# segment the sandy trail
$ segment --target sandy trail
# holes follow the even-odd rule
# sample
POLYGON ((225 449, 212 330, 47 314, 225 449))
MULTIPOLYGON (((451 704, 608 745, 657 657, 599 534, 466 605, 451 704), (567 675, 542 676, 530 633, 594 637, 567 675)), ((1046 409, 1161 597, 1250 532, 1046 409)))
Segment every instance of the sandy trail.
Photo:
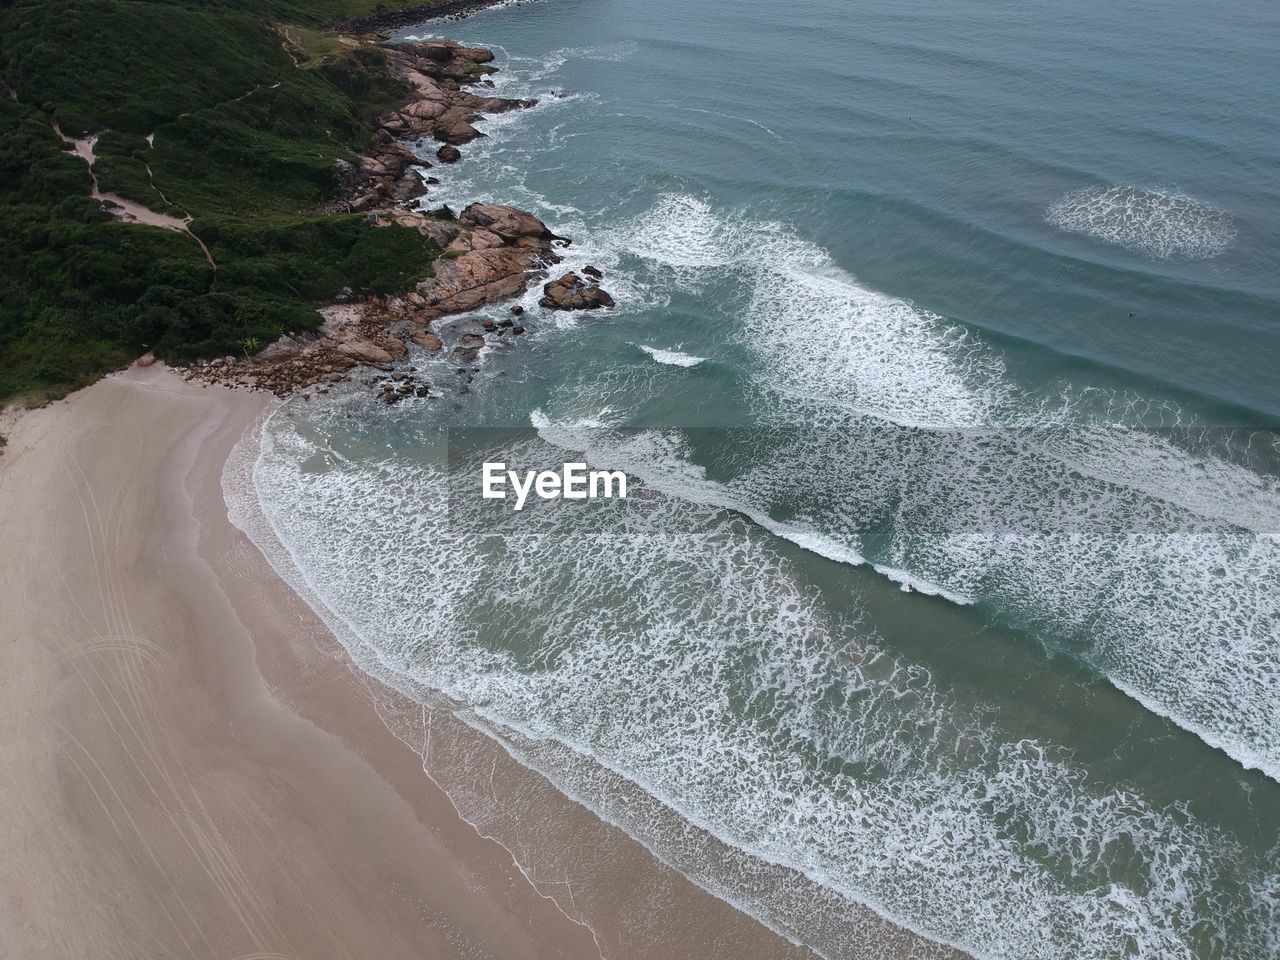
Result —
MULTIPOLYGON (((63 133, 56 121, 52 121, 52 126, 57 136, 65 143, 71 146, 75 152, 87 165, 91 179, 91 197, 103 204, 112 216, 122 221, 153 226, 186 234, 198 244, 210 265, 217 268, 210 252, 202 240, 188 228, 192 218, 189 214, 181 219, 154 211, 136 202, 116 194, 102 191, 94 168, 96 162, 95 149, 98 135, 82 138, 72 138, 63 133)), ((154 133, 147 138, 149 144, 153 142, 154 133)), ((150 178, 151 172, 149 164, 146 168, 150 178)))

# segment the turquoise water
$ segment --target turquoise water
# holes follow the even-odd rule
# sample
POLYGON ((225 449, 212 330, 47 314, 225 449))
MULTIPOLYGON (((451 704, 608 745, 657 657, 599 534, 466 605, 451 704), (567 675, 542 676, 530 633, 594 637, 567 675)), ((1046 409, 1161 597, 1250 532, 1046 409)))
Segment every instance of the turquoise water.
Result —
POLYGON ((440 691, 511 751, 703 885, 826 957, 878 956, 863 908, 939 943, 985 958, 1271 958, 1280 950, 1280 450, 1275 439, 1280 309, 1280 124, 1271 105, 1280 83, 1276 7, 1261 2, 1200 9, 1165 3, 885 4, 553 0, 491 11, 443 32, 499 50, 498 93, 541 98, 537 110, 495 118, 425 203, 511 202, 574 238, 565 267, 600 266, 620 306, 609 314, 544 316, 527 297, 529 333, 514 346, 490 349, 469 385, 451 358, 412 358, 446 396, 388 408, 361 394, 285 410, 267 424, 254 478, 267 518, 368 669, 405 689, 440 691), (516 515, 479 500, 479 458, 545 468, 579 456, 632 475, 632 498, 605 504, 538 503, 516 515))

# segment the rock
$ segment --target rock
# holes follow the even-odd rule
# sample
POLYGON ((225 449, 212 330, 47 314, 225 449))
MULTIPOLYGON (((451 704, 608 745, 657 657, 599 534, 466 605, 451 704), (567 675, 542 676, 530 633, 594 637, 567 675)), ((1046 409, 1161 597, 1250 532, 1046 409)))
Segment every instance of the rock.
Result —
POLYGON ((588 265, 583 268, 583 274, 596 280, 600 280, 603 278, 603 274, 599 269, 592 265, 588 265))
POLYGON ((460 232, 459 228, 451 224, 433 220, 428 220, 418 228, 420 232, 441 249, 448 247, 458 236, 460 232))
POLYGON ((461 347, 466 349, 483 347, 486 339, 482 336, 474 334, 466 334, 461 339, 461 347))
POLYGON ((507 240, 530 238, 550 240, 559 239, 549 231, 545 224, 531 214, 506 205, 474 203, 465 208, 458 220, 464 225, 474 227, 482 227, 507 240))
POLYGON ((440 63, 446 63, 453 59, 454 55, 453 50, 447 45, 436 43, 432 43, 426 45, 423 49, 423 54, 428 59, 440 63))
POLYGON ((410 338, 412 342, 425 349, 435 351, 441 349, 443 344, 440 337, 432 333, 423 331, 411 333, 410 338))
POLYGON ((510 298, 526 290, 539 268, 555 259, 550 247, 555 237, 540 220, 528 213, 505 205, 489 204, 472 204, 465 209, 457 221, 463 227, 445 248, 449 255, 436 261, 435 276, 419 284, 417 290, 430 305, 418 314, 428 319, 448 313, 465 312, 502 299, 510 298))
POLYGON ((373 364, 383 364, 388 363, 393 359, 390 353, 368 340, 354 339, 339 345, 337 349, 340 353, 360 361, 373 364))
POLYGON ((467 106, 456 106, 446 110, 434 124, 433 135, 436 140, 455 145, 466 144, 485 135, 474 127, 473 122, 479 119, 479 114, 467 106))
POLYGON ((258 359, 274 362, 290 359, 299 355, 305 349, 306 344, 285 334, 256 354, 258 359))
MULTIPOLYGON (((135 365, 139 367, 147 367, 156 363, 157 359, 153 353, 149 351, 136 360, 135 365)), ((0 438, 0 445, 2 445, 2 438, 0 438)))
MULTIPOLYGON (((521 305, 515 305, 511 307, 511 314, 518 316, 523 315, 525 308, 521 305)), ((510 321, 504 321, 503 325, 510 326, 510 321)))
POLYGON ((547 309, 568 310, 590 310, 614 306, 615 302, 611 296, 594 282, 589 283, 574 273, 570 272, 545 285, 543 289, 544 295, 540 301, 540 305, 547 309))
POLYGON ((359 175, 355 166, 349 162, 343 159, 337 159, 334 164, 336 177, 344 190, 349 190, 356 184, 359 175))
POLYGON ((451 164, 456 162, 461 159, 461 153, 455 145, 447 144, 439 148, 436 155, 441 162, 451 164))
POLYGON ((401 178, 387 188, 386 194, 389 201, 402 205, 426 195, 428 191, 420 176, 416 172, 409 170, 401 178))

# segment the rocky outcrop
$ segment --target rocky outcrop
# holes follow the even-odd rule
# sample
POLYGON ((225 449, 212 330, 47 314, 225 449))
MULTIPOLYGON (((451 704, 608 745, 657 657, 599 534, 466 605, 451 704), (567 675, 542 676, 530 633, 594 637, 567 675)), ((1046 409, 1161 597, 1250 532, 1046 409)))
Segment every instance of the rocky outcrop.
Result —
MULTIPOLYGON (((319 309, 325 320, 319 332, 283 336, 255 355, 200 362, 188 368, 188 378, 268 390, 282 396, 298 390, 308 399, 354 377, 371 386, 380 385, 380 396, 389 402, 430 395, 429 386, 390 366, 414 349, 434 353, 445 348, 444 340, 429 328, 438 317, 472 310, 519 295, 546 277, 546 268, 561 261, 555 249, 570 242, 553 234, 541 220, 517 208, 495 204, 471 204, 455 219, 446 211, 433 214, 406 209, 407 204, 426 193, 429 184, 417 171, 429 165, 396 139, 429 136, 445 142, 437 158, 450 163, 461 157, 455 146, 481 135, 471 125, 481 113, 526 107, 532 102, 476 97, 461 86, 484 76, 493 53, 444 40, 391 48, 399 71, 414 91, 414 100, 383 119, 372 149, 356 163, 339 159, 334 168, 347 198, 331 209, 366 213, 377 227, 395 223, 416 230, 441 253, 433 262, 433 275, 405 296, 354 298, 348 289, 339 302, 319 309), (381 377, 358 374, 357 367, 381 371, 381 377)), ((452 344, 448 359, 470 365, 491 337, 496 344, 523 333, 524 328, 508 319, 498 322, 488 319, 469 324, 452 344)), ((612 299, 595 285, 568 273, 546 289, 564 289, 565 303, 589 302, 594 306, 612 305, 612 299)))
POLYGON ((347 198, 338 204, 337 208, 349 212, 365 212, 408 203, 426 194, 428 189, 417 169, 424 165, 410 150, 384 131, 380 133, 370 153, 362 159, 358 168, 342 160, 336 161, 336 171, 340 180, 347 184, 347 198))
POLYGON ((473 204, 464 210, 458 221, 458 232, 445 249, 445 255, 435 262, 435 276, 418 284, 417 291, 425 303, 418 309, 422 318, 428 320, 450 313, 464 312, 523 293, 546 267, 560 260, 553 247, 564 240, 555 235, 536 217, 512 207, 492 204, 473 204))
POLYGON ((599 271, 589 267, 594 279, 587 281, 573 272, 567 273, 555 280, 546 284, 543 289, 544 295, 539 302, 545 308, 561 310, 590 310, 613 307, 615 303, 612 297, 595 282, 599 277, 599 271))
POLYGON ((411 98, 399 109, 379 119, 375 145, 357 166, 343 159, 335 163, 335 175, 343 187, 343 198, 330 208, 350 212, 382 211, 390 207, 401 206, 428 193, 427 183, 419 172, 432 166, 398 141, 432 139, 442 143, 436 157, 445 164, 461 160, 460 146, 485 135, 474 126, 485 115, 533 106, 537 101, 477 96, 463 87, 478 82, 495 69, 486 65, 494 58, 488 49, 464 47, 454 41, 441 39, 422 44, 397 44, 388 46, 395 71, 411 90, 411 98))
POLYGON ((397 72, 412 90, 412 99, 398 110, 379 120, 381 127, 396 136, 407 138, 430 138, 456 146, 484 136, 474 125, 485 114, 500 113, 533 106, 537 101, 480 96, 463 88, 482 80, 496 69, 487 65, 494 57, 488 49, 464 47, 451 40, 439 40, 424 44, 399 44, 391 46, 397 72))

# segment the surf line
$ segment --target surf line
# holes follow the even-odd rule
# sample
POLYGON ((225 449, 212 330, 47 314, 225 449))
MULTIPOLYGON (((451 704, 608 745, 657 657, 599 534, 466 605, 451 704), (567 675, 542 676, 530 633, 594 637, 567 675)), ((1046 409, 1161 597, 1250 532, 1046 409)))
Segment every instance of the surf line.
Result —
POLYGON ((526 471, 522 479, 516 470, 508 470, 505 462, 484 462, 482 469, 482 498, 487 499, 507 499, 509 485, 515 495, 514 511, 523 510, 531 490, 544 500, 559 499, 579 500, 617 497, 624 500, 627 496, 627 475, 621 470, 588 470, 585 462, 564 462, 560 470, 526 471))

